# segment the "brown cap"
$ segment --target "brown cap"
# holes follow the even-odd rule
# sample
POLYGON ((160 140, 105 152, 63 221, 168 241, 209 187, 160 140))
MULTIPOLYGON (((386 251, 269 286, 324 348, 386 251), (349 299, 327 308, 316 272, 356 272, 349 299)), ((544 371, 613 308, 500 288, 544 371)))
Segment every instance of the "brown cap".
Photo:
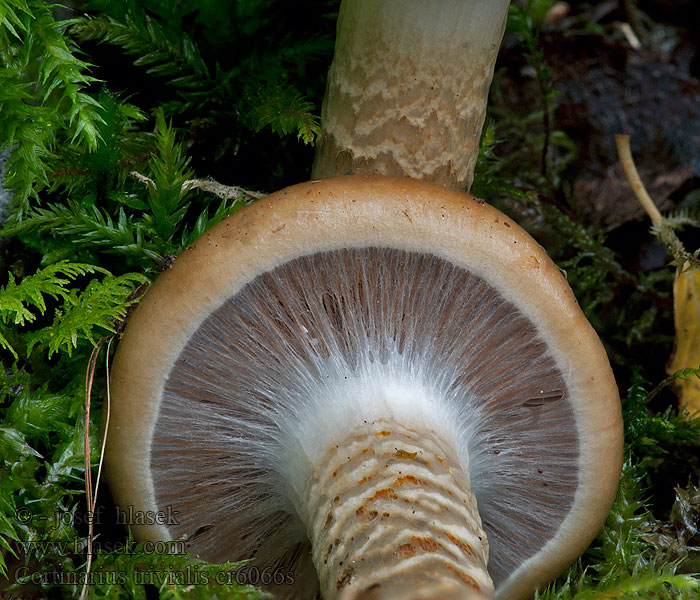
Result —
MULTIPOLYGON (((133 525, 137 538, 186 539, 190 550, 213 562, 253 558, 276 574, 269 586, 290 597, 311 597, 316 590, 305 528, 298 515, 298 496, 315 456, 324 452, 340 429, 384 407, 362 405, 367 387, 382 385, 382 377, 427 390, 438 406, 426 417, 441 422, 464 460, 490 546, 489 570, 499 599, 522 598, 560 572, 586 548, 602 524, 614 498, 622 460, 622 426, 618 394, 605 351, 579 307, 561 271, 522 228, 492 207, 456 191, 409 179, 348 176, 296 185, 261 199, 218 224, 184 252, 156 282, 133 315, 117 351, 111 384, 112 410, 106 459, 110 486, 120 507, 171 515, 171 521, 133 525)), ((418 394, 408 394, 404 408, 400 396, 389 409, 400 418, 423 419, 418 394)))

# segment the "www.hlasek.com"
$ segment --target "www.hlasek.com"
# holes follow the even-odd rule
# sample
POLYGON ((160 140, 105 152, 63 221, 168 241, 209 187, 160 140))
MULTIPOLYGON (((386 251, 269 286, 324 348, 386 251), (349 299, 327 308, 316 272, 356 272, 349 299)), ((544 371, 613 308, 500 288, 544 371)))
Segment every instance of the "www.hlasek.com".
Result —
MULTIPOLYGON (((183 540, 175 540, 173 541, 148 541, 137 544, 132 541, 119 542, 97 541, 93 542, 92 553, 107 553, 112 552, 124 554, 157 554, 161 555, 188 554, 187 543, 183 540)), ((19 542, 20 546, 26 555, 32 551, 40 555, 46 555, 65 556, 86 553, 89 549, 88 540, 84 538, 76 538, 69 540, 36 540, 19 542)))
POLYGON ((295 580, 293 572, 283 571, 278 568, 266 567, 262 569, 248 565, 235 569, 213 571, 210 566, 189 565, 181 569, 162 570, 158 569, 148 570, 123 571, 117 570, 99 570, 88 573, 84 571, 40 571, 32 572, 25 566, 17 568, 14 573, 16 583, 23 585, 81 585, 124 585, 130 580, 137 585, 182 585, 186 586, 215 584, 220 585, 251 585, 255 586, 284 585, 293 585, 295 580))

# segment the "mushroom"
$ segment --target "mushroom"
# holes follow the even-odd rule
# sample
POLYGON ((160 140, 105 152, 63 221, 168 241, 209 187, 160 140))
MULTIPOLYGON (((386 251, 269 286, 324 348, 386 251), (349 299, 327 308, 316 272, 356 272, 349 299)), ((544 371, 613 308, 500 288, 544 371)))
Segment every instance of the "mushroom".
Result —
MULTIPOLYGON (((461 149, 433 153, 433 131, 463 127, 465 113, 484 111, 478 105, 443 117, 439 107, 416 97, 411 110, 426 109, 425 119, 405 116, 383 132, 393 143, 352 143, 359 133, 342 138, 349 125, 327 128, 315 170, 323 176, 341 169, 412 177, 352 175, 302 183, 272 194, 220 222, 183 253, 155 283, 133 315, 117 350, 111 380, 112 409, 106 456, 107 475, 118 506, 152 517, 132 520, 137 539, 185 540, 190 551, 211 562, 251 558, 249 583, 265 585, 284 598, 387 598, 526 598, 581 554, 604 521, 615 493, 622 460, 622 428, 618 394, 605 351, 557 266, 524 230, 493 207, 445 185, 468 186, 472 169, 463 169, 461 149), (404 161, 413 143, 426 168, 414 172, 404 161)), ((422 48, 420 31, 460 49, 489 30, 500 40, 506 2, 444 2, 457 10, 451 19, 432 4, 391 0, 378 3, 355 0, 342 3, 337 45, 348 44, 344 26, 362 33, 381 22, 370 37, 381 48, 422 48), (398 21, 409 34, 401 44, 380 43, 385 26, 398 21), (470 18, 496 3, 504 6, 491 25, 470 18)), ((333 121, 334 82, 345 78, 334 61, 324 111, 325 122, 333 121)), ((496 50, 489 65, 478 63, 480 97, 469 102, 483 104, 496 50)), ((381 90, 371 103, 376 114, 388 114, 394 98, 381 90)), ((341 100, 340 104, 368 115, 358 102, 341 100)), ((444 66, 448 55, 440 51, 433 64, 444 66)), ((405 100, 431 81, 400 94, 405 100)), ((396 58, 391 72, 401 72, 403 58, 396 58)), ((478 138, 481 122, 467 126, 478 138)), ((379 86, 361 78, 366 89, 379 86)))
POLYGON ((186 539, 191 549, 209 562, 256 557, 260 567, 294 575, 299 589, 280 588, 294 598, 315 598, 314 563, 325 599, 346 586, 417 586, 415 578, 463 583, 490 593, 492 579, 499 598, 522 598, 578 557, 602 523, 615 493, 621 458, 620 410, 606 354, 558 268, 518 225, 491 207, 447 188, 413 180, 351 176, 301 184, 266 197, 215 226, 158 279, 132 317, 115 360, 112 381, 113 405, 107 459, 112 489, 120 506, 176 515, 177 524, 145 524, 133 530, 138 538, 186 539))

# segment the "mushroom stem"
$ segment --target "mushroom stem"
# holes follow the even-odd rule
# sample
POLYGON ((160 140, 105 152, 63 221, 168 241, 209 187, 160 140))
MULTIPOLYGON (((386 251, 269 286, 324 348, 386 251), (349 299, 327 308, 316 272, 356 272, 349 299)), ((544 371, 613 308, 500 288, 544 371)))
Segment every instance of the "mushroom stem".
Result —
POLYGON ((312 558, 320 579, 323 599, 380 598, 442 598, 480 599, 493 597, 493 584, 487 570, 488 544, 467 475, 462 469, 453 449, 433 431, 399 426, 394 423, 380 421, 357 428, 341 443, 332 445, 314 471, 302 502, 307 513, 307 530, 312 543, 312 558))
POLYGON ((322 113, 323 134, 318 145, 312 177, 320 178, 349 173, 407 176, 467 190, 471 185, 494 65, 506 22, 509 0, 443 0, 439 3, 420 0, 344 0, 340 9, 334 58, 329 73, 322 113))

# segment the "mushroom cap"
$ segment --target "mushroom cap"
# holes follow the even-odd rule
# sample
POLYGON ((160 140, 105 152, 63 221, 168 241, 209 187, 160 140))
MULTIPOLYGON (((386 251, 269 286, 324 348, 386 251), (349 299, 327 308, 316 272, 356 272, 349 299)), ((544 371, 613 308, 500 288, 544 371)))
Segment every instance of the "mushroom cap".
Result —
POLYGON ((493 207, 459 192, 412 179, 348 176, 294 185, 264 198, 223 220, 190 246, 154 284, 133 315, 117 350, 111 380, 112 405, 106 457, 107 475, 117 504, 139 511, 172 511, 176 522, 133 525, 137 539, 186 539, 191 551, 212 562, 256 557, 260 565, 291 571, 298 587, 278 589, 294 597, 313 597, 315 580, 296 499, 312 461, 368 410, 372 418, 374 399, 337 415, 343 397, 392 397, 387 410, 443 428, 464 460, 490 545, 489 569, 499 598, 524 598, 562 571, 583 552, 603 523, 615 495, 622 461, 622 426, 619 396, 605 351, 558 267, 523 229, 493 207), (397 394, 380 391, 384 371, 404 389, 397 394), (415 390, 424 388, 432 403, 428 409, 416 408, 415 390), (369 372, 370 384, 358 377, 369 372))

